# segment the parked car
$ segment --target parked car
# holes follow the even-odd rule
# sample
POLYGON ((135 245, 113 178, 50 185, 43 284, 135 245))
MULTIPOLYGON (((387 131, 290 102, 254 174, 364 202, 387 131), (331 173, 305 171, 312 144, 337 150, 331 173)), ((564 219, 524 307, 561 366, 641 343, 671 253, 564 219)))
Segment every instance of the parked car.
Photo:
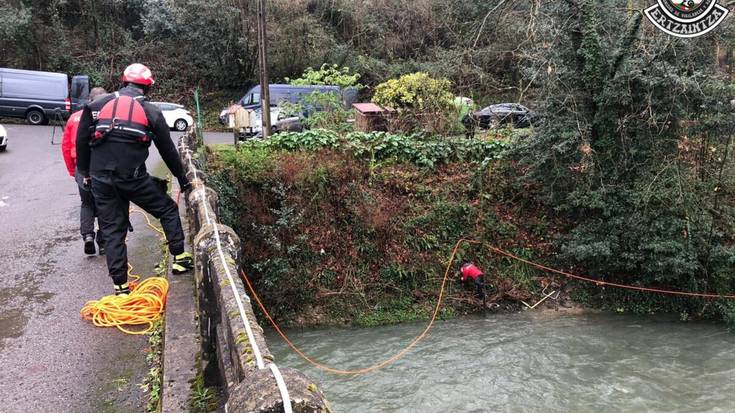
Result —
POLYGON ((59 117, 67 119, 71 113, 82 108, 83 104, 88 100, 89 92, 89 76, 79 75, 72 78, 70 87, 68 76, 62 73, 58 73, 35 71, 0 68, 0 116, 26 118, 29 123, 34 125, 45 124, 50 118, 59 117))
POLYGON ((5 128, 1 125, 0 126, 0 152, 4 152, 7 148, 8 141, 7 132, 5 128))
MULTIPOLYGON (((272 133, 287 132, 299 132, 304 130, 303 125, 299 116, 287 116, 283 115, 279 107, 271 107, 271 117, 272 133)), ((237 131, 236 136, 236 141, 244 140, 250 138, 258 138, 262 137, 262 111, 259 107, 254 109, 250 109, 253 113, 252 124, 253 128, 243 128, 237 131)), ((240 107, 234 104, 233 110, 240 107)))
POLYGON ((304 126, 302 122, 300 117, 296 116, 291 116, 287 117, 285 116, 279 115, 276 122, 273 127, 273 133, 286 132, 300 132, 304 130, 304 126))
MULTIPOLYGON (((329 93, 333 93, 341 95, 344 107, 349 108, 357 99, 357 89, 353 87, 343 89, 338 86, 324 85, 301 85, 279 84, 269 84, 270 100, 270 106, 276 106, 285 101, 296 104, 301 103, 304 97, 314 92, 329 93)), ((252 88, 239 100, 237 104, 247 109, 255 109, 261 106, 260 98, 261 94, 261 89, 259 85, 252 88)), ((227 124, 227 107, 220 112, 220 120, 223 124, 227 124)), ((319 110, 319 108, 307 108, 307 112, 315 110, 319 110)), ((308 116, 309 112, 303 115, 308 116)))
POLYGON ((170 129, 178 131, 185 131, 188 127, 194 123, 191 113, 182 105, 164 102, 151 102, 160 108, 170 129))
POLYGON ((536 124, 539 119, 538 115, 533 111, 522 105, 513 103, 503 103, 488 106, 478 111, 472 113, 471 118, 474 122, 476 126, 486 129, 506 124, 511 124, 516 127, 524 128, 536 124))

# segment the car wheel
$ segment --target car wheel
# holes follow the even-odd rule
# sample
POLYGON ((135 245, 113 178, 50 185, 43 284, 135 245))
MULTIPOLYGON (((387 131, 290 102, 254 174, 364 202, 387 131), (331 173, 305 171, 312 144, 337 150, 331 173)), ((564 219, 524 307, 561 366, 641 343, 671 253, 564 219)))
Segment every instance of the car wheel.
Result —
POLYGON ((177 131, 184 131, 187 129, 188 125, 188 123, 183 119, 179 119, 174 122, 174 129, 177 131))
POLYGON ((7 145, 2 145, 4 146, 0 146, 0 152, 5 152, 7 148, 7 145))
POLYGON ((29 124, 34 125, 40 125, 45 123, 46 119, 45 114, 41 111, 36 109, 32 109, 26 113, 26 118, 29 124))

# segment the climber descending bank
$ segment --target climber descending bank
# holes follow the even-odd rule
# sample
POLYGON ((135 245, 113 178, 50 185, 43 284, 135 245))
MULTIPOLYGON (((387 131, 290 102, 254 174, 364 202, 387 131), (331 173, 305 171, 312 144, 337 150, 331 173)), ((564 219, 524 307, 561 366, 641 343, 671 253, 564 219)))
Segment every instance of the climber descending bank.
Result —
POLYGON ((178 180, 182 193, 190 187, 171 139, 168 127, 160 109, 146 101, 146 95, 155 81, 151 72, 145 65, 135 63, 127 67, 122 77, 123 87, 117 92, 103 96, 85 106, 78 129, 77 142, 78 171, 84 178, 84 185, 90 187, 95 199, 102 230, 106 237, 106 253, 108 270, 113 282, 116 295, 129 294, 127 250, 125 242, 129 217, 128 202, 134 203, 161 221, 171 254, 174 258, 172 270, 175 274, 189 271, 193 266, 193 256, 184 249, 185 238, 176 203, 157 185, 147 171, 145 163, 151 141, 155 144, 169 170, 178 180))
POLYGON ((461 281, 466 287, 470 287, 474 286, 476 291, 476 298, 483 300, 483 306, 484 308, 486 298, 484 274, 483 271, 472 262, 463 262, 460 267, 459 273, 461 281))

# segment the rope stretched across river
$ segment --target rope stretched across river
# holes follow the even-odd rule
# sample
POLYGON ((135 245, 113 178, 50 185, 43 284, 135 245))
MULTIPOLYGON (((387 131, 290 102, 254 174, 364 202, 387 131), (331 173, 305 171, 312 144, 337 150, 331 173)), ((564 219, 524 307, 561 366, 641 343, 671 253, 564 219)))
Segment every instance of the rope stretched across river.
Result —
POLYGON ((293 351, 297 353, 300 357, 317 368, 338 375, 363 375, 385 367, 399 360, 427 336, 436 320, 444 298, 446 284, 452 269, 458 250, 463 243, 485 246, 492 251, 498 254, 518 261, 534 267, 538 269, 581 281, 593 283, 599 286, 608 286, 618 288, 662 294, 713 299, 735 299, 735 295, 723 295, 708 293, 698 293, 636 286, 602 281, 589 277, 576 275, 549 267, 520 257, 482 241, 464 239, 460 239, 456 244, 449 259, 441 285, 437 302, 429 322, 422 332, 407 345, 403 350, 384 360, 367 367, 358 369, 339 369, 328 366, 306 355, 299 347, 294 344, 275 321, 265 307, 262 301, 256 292, 248 276, 241 270, 242 277, 258 305, 275 330, 293 351))

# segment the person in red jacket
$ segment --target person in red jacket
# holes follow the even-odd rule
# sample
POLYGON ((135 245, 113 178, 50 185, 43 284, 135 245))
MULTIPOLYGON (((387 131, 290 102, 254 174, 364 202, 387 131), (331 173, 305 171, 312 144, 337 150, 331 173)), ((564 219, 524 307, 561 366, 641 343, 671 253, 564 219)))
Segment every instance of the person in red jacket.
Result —
MULTIPOLYGON (((99 255, 105 255, 105 248, 104 237, 101 231, 97 231, 95 236, 95 217, 97 217, 97 211, 95 205, 95 200, 89 187, 84 185, 83 178, 76 169, 77 162, 76 143, 77 133, 79 124, 83 111, 79 110, 71 115, 66 124, 63 135, 61 145, 61 150, 67 170, 70 176, 75 178, 78 188, 81 200, 80 223, 80 232, 84 242, 84 252, 88 255, 93 255, 97 253, 95 246, 95 239, 99 248, 99 255)), ((92 89, 89 96, 90 101, 107 93, 104 88, 98 87, 92 89)))
POLYGON ((485 289, 484 274, 481 269, 471 262, 463 262, 459 270, 461 280, 466 286, 470 287, 474 285, 476 289, 476 296, 483 300, 483 306, 485 303, 485 289))

